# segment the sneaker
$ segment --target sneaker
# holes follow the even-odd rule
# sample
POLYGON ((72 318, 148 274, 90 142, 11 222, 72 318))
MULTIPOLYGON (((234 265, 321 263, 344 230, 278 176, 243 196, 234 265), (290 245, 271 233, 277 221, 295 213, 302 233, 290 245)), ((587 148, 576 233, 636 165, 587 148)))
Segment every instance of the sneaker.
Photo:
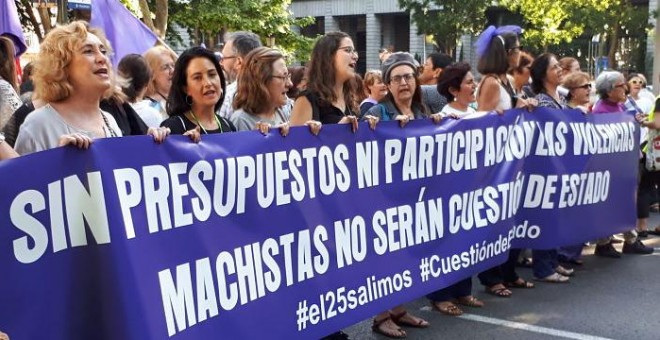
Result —
POLYGON ((644 231, 637 231, 637 233, 638 237, 643 238, 647 238, 649 236, 649 232, 646 230, 642 230, 644 231))
POLYGON ((638 240, 633 243, 629 244, 630 243, 624 243, 623 249, 623 253, 630 254, 650 254, 654 252, 654 248, 646 246, 639 240, 638 240))
POLYGON ((597 256, 612 258, 619 258, 621 257, 621 253, 620 253, 613 247, 611 243, 607 243, 609 244, 600 245, 596 245, 595 252, 594 254, 597 256))

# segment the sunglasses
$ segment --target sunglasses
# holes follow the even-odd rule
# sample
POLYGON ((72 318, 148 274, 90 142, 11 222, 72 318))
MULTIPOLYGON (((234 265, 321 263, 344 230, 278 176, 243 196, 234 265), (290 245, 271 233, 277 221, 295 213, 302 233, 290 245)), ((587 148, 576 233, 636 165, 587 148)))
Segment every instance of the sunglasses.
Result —
POLYGON ((634 85, 643 85, 643 86, 645 85, 643 81, 639 80, 631 80, 630 83, 634 85))

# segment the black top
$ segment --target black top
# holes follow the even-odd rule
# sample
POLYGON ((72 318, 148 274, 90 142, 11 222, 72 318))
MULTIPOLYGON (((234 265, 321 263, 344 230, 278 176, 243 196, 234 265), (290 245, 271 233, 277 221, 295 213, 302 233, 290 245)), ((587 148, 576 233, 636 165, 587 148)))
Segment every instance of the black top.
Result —
MULTIPOLYGON (((183 134, 189 130, 195 129, 198 126, 184 115, 177 115, 175 116, 171 116, 162 122, 160 126, 170 128, 172 134, 183 134)), ((235 126, 231 122, 220 116, 216 112, 216 118, 219 120, 221 128, 213 130, 206 130, 206 133, 210 134, 215 133, 231 132, 235 132, 236 130, 235 126)), ((200 133, 205 134, 204 130, 200 128, 200 133)))
POLYGON ((12 147, 14 147, 20 127, 23 123, 29 113, 33 112, 35 109, 32 101, 29 101, 18 108, 12 115, 4 127, 2 131, 5 136, 5 142, 12 147))
POLYGON ((119 104, 110 99, 100 101, 100 108, 113 116, 122 132, 123 136, 138 135, 144 135, 148 132, 148 127, 131 106, 130 103, 126 102, 122 104, 119 104))
POLYGON ((324 124, 336 124, 345 116, 349 115, 353 116, 355 115, 350 109, 347 104, 345 111, 343 112, 338 108, 324 100, 323 100, 315 93, 305 91, 300 95, 304 95, 309 101, 311 105, 313 110, 312 115, 312 119, 320 122, 324 124))

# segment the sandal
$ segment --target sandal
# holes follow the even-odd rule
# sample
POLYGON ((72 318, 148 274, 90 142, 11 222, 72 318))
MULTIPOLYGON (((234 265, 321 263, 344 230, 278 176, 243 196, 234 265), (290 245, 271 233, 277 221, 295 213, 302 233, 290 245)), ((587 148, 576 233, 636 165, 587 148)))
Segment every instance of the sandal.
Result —
POLYGON ((565 268, 560 265, 556 267, 555 270, 557 273, 567 277, 573 276, 574 272, 574 269, 569 269, 565 268))
POLYGON ((464 306, 471 307, 480 308, 484 306, 484 302, 471 295, 467 296, 460 297, 456 299, 457 303, 464 306))
POLYGON ((488 287, 487 285, 485 288, 486 293, 499 297, 503 297, 507 298, 511 296, 512 292, 502 284, 498 284, 488 287))
POLYGON ((463 310, 462 310, 457 306, 453 303, 449 301, 431 301, 431 305, 433 309, 447 315, 452 316, 459 316, 463 314, 463 310))
POLYGON ((569 277, 562 275, 558 273, 554 273, 544 278, 535 278, 535 280, 544 282, 553 283, 568 283, 569 281, 569 277))
POLYGON ((531 282, 525 280, 521 278, 519 278, 515 281, 511 282, 504 282, 504 285, 508 288, 519 288, 530 289, 535 287, 535 285, 531 282))
POLYGON ((402 326, 406 326, 418 328, 426 328, 430 325, 428 321, 415 316, 411 314, 406 311, 402 313, 398 314, 391 314, 391 320, 398 325, 402 326))
POLYGON ((407 335, 405 331, 403 330, 389 317, 384 318, 380 320, 374 319, 372 326, 372 331, 383 335, 392 338, 405 338, 407 335))

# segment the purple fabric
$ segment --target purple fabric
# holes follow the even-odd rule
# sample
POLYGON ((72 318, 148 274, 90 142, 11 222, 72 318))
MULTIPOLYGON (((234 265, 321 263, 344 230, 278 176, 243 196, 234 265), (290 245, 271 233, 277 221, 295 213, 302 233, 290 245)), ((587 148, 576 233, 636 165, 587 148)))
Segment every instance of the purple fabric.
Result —
POLYGON ((115 67, 125 55, 132 53, 142 54, 156 43, 157 37, 147 26, 138 19, 117 0, 95 0, 92 5, 91 26, 103 29, 114 50, 114 54, 112 62, 115 67))
POLYGON ((498 28, 491 25, 482 32, 479 37, 475 45, 475 49, 478 57, 480 57, 487 53, 491 42, 493 38, 501 34, 508 32, 512 32, 520 35, 522 30, 519 26, 511 25, 502 26, 498 28))
POLYGON ((24 53, 27 49, 23 32, 21 26, 15 2, 12 0, 2 0, 2 5, 0 5, 0 34, 8 37, 13 41, 16 51, 16 55, 17 57, 24 53))
POLYGON ((612 102, 605 99, 600 99, 594 106, 591 113, 594 114, 610 113, 619 112, 625 112, 625 108, 624 108, 623 104, 617 103, 612 102))

